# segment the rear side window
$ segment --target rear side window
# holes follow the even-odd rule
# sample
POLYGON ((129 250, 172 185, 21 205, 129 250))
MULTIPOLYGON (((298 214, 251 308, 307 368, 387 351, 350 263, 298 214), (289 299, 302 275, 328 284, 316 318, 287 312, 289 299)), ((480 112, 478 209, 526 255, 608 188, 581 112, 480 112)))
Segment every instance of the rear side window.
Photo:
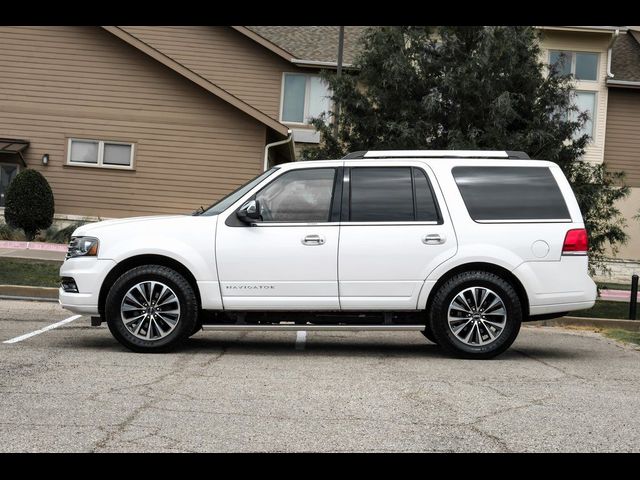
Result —
POLYGON ((425 174, 421 169, 413 167, 352 167, 350 173, 350 222, 401 222, 424 221, 438 221, 439 217, 437 208, 429 182, 425 174))
POLYGON ((472 219, 479 222, 521 221, 552 220, 569 222, 571 219, 563 196, 549 168, 543 167, 453 167, 452 172, 468 211, 472 219))

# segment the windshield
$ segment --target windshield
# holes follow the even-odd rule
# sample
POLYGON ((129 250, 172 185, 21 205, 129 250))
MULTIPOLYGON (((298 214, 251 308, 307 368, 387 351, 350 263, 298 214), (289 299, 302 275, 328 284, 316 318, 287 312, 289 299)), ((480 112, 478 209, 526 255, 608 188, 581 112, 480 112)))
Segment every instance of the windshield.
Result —
POLYGON ((260 182, 275 172, 279 168, 275 167, 264 172, 221 199, 217 202, 213 204, 205 210, 196 214, 198 215, 211 216, 220 214, 260 182))

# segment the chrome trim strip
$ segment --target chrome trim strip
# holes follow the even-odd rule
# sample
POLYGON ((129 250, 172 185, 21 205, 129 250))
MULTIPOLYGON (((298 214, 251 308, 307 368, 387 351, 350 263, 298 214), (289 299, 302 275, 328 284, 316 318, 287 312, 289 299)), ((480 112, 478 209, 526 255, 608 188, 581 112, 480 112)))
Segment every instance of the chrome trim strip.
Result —
POLYGON ((356 331, 360 330, 379 331, 424 331, 425 325, 382 325, 378 324, 374 325, 301 325, 283 324, 261 325, 246 325, 224 324, 218 325, 202 325, 203 330, 222 331, 228 330, 245 331, 273 331, 277 330, 294 331, 309 331, 313 330, 320 331, 356 331))
POLYGON ((480 223, 486 224, 507 223, 570 223, 573 221, 570 219, 527 219, 523 220, 509 219, 504 220, 474 220, 475 222, 480 223))
POLYGON ((297 223, 275 222, 260 222, 252 223, 251 226, 256 227, 304 227, 327 226, 370 226, 403 225, 439 225, 438 221, 418 221, 412 222, 406 221, 408 222, 333 222, 311 223, 297 223))

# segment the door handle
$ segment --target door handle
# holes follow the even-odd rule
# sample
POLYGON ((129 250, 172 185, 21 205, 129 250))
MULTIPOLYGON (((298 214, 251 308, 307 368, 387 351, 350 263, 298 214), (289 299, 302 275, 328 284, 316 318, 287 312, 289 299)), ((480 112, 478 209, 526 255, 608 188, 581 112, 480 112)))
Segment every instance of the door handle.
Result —
POLYGON ((427 234, 422 237, 422 241, 424 244, 431 245, 435 245, 442 244, 446 241, 446 237, 442 236, 439 234, 427 234))
POLYGON ((305 236, 302 240, 302 244, 312 246, 319 245, 323 245, 325 242, 325 237, 321 235, 317 235, 313 234, 315 235, 309 235, 305 236))

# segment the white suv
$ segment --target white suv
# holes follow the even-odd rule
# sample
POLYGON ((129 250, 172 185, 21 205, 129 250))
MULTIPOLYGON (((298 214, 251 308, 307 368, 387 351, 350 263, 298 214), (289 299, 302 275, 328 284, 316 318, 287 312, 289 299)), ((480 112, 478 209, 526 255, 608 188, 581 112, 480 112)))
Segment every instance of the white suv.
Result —
POLYGON ((114 337, 130 349, 141 352, 164 351, 174 347, 199 330, 418 330, 449 353, 468 358, 490 358, 506 350, 514 342, 523 321, 561 316, 569 311, 592 308, 596 298, 596 286, 588 275, 587 236, 579 207, 562 170, 552 162, 532 160, 520 152, 488 151, 359 151, 339 160, 298 162, 275 166, 207 209, 192 215, 142 217, 105 221, 77 228, 61 271, 60 303, 66 310, 91 315, 93 326, 106 321, 114 337))

